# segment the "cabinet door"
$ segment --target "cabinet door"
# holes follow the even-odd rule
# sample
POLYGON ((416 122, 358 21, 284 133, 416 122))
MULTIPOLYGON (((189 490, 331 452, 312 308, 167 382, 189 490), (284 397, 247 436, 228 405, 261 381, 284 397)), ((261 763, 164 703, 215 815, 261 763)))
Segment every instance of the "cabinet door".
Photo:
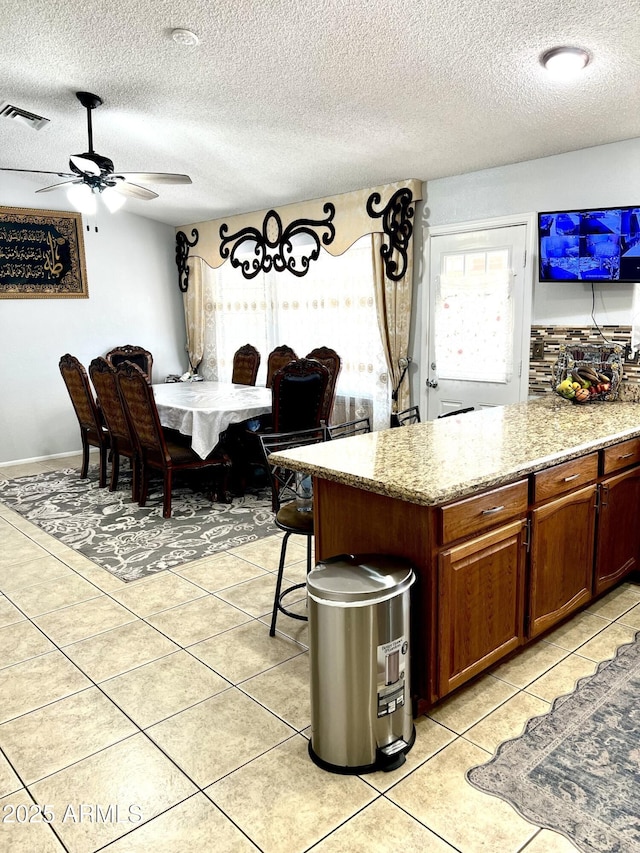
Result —
POLYGON ((439 695, 443 696, 505 655, 517 648, 523 642, 525 545, 524 534, 527 522, 518 520, 493 531, 441 552, 438 559, 438 651, 439 695))
POLYGON ((592 485, 537 507, 532 512, 530 566, 529 637, 535 637, 587 602, 591 597, 595 532, 595 520, 596 486, 592 485))
POLYGON ((624 576, 637 568, 640 557, 640 467, 636 467, 622 474, 610 477, 601 483, 600 507, 598 520, 596 564, 594 587, 594 594, 598 594, 614 584, 624 576))

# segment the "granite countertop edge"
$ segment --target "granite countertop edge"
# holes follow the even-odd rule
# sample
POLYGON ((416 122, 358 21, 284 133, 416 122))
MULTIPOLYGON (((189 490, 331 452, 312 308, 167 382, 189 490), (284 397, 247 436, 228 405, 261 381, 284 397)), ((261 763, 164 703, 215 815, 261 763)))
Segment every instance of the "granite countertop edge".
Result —
POLYGON ((579 423, 582 432, 589 432, 589 406, 575 406, 551 395, 543 399, 502 407, 499 415, 492 409, 474 412, 459 417, 334 441, 273 455, 272 460, 284 463, 293 470, 304 471, 316 477, 377 494, 425 506, 441 505, 516 481, 538 471, 597 451, 640 435, 640 404, 617 402, 591 405, 608 407, 599 412, 600 425, 593 427, 593 436, 572 443, 570 437, 560 440, 566 423, 575 423, 577 418, 587 419, 579 423), (515 456, 511 465, 499 461, 491 471, 481 465, 474 471, 473 459, 459 475, 449 471, 444 483, 439 480, 436 462, 432 470, 416 461, 416 448, 423 450, 426 457, 435 446, 446 461, 448 441, 453 455, 456 443, 483 435, 500 440, 501 435, 496 433, 496 416, 500 423, 516 429, 523 417, 541 430, 540 436, 533 435, 531 453, 527 455, 522 436, 518 436, 515 456), (551 438, 545 441, 544 432, 550 421, 559 425, 551 438), (616 425, 616 415, 623 412, 632 425, 616 425), (316 458, 323 453, 331 453, 334 459, 324 463, 316 458), (366 451, 362 464, 358 464, 357 451, 366 451), (410 483, 417 467, 419 483, 410 483), (377 477, 372 475, 370 468, 382 469, 377 477), (385 454, 390 466, 385 470, 385 454))

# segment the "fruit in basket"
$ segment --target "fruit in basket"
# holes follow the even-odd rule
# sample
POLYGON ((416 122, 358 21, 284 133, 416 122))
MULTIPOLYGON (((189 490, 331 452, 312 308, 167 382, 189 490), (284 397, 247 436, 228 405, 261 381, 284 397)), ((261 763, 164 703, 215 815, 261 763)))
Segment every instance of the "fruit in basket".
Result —
POLYGON ((570 376, 557 385, 556 392, 567 399, 572 399, 576 393, 573 387, 572 381, 570 376))
POLYGON ((575 392, 575 400, 578 402, 584 402, 590 399, 590 395, 589 390, 585 388, 581 388, 575 392))
POLYGON ((599 382, 599 377, 597 372, 593 368, 586 366, 580 366, 576 371, 580 378, 592 384, 599 382))

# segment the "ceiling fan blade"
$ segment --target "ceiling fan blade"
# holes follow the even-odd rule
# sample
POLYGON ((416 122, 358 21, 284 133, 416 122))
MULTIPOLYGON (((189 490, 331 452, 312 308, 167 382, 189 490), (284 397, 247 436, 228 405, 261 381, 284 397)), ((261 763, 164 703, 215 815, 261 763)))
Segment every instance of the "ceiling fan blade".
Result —
POLYGON ((7 171, 28 173, 39 174, 45 174, 56 175, 60 177, 68 177, 66 178, 76 177, 71 173, 65 173, 57 171, 34 170, 24 169, 14 169, 6 167, 0 167, 0 171, 7 171))
POLYGON ((123 195, 143 200, 151 200, 158 197, 158 194, 153 191, 124 180, 119 180, 110 185, 118 192, 123 195))
POLYGON ((128 180, 140 181, 147 183, 178 184, 192 184, 191 178, 185 174, 163 173, 139 172, 123 172, 118 174, 128 180))
POLYGON ((64 187, 75 184, 82 183, 82 181, 78 179, 74 180, 69 180, 49 186, 36 190, 36 193, 48 192, 64 187))
POLYGON ((91 160, 77 155, 70 155, 70 161, 83 173, 95 176, 100 176, 101 170, 99 166, 91 160))

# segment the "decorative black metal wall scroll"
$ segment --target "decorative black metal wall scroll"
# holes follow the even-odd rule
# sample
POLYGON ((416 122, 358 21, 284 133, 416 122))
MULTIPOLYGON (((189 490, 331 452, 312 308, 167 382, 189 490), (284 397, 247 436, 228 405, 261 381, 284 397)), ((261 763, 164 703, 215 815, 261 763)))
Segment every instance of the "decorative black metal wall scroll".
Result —
POLYGON ((387 204, 379 213, 374 210, 374 205, 380 204, 381 198, 379 192, 373 192, 367 201, 366 210, 371 218, 383 218, 383 230, 389 239, 389 243, 383 243, 379 252, 385 264, 387 277, 394 281, 400 280, 404 275, 407 269, 409 244, 413 231, 411 220, 414 215, 413 199, 411 189, 403 188, 396 191, 387 204), (392 257, 395 250, 400 255, 400 265, 392 257))
POLYGON ((189 253, 189 249, 193 247, 197 244, 199 237, 198 231, 194 228, 191 233, 193 241, 190 241, 186 234, 180 230, 176 234, 176 263, 178 268, 179 278, 179 288, 184 294, 188 289, 189 270, 187 264, 189 253))
POLYGON ((269 210, 264 219, 261 231, 253 227, 247 227, 227 236, 228 226, 225 222, 220 227, 220 256, 225 259, 229 257, 233 266, 240 269, 244 277, 248 279, 254 278, 260 271, 269 272, 272 268, 278 272, 286 270, 301 278, 308 272, 310 262, 318 258, 320 250, 320 237, 316 229, 324 229, 322 236, 322 244, 329 245, 335 237, 335 228, 332 222, 335 215, 335 206, 328 201, 322 208, 327 217, 321 220, 303 219, 294 220, 283 230, 281 218, 275 210, 269 210), (293 237, 302 233, 313 241, 313 245, 301 247, 305 254, 294 254, 293 237), (253 244, 253 257, 238 257, 241 252, 250 252, 253 244))

